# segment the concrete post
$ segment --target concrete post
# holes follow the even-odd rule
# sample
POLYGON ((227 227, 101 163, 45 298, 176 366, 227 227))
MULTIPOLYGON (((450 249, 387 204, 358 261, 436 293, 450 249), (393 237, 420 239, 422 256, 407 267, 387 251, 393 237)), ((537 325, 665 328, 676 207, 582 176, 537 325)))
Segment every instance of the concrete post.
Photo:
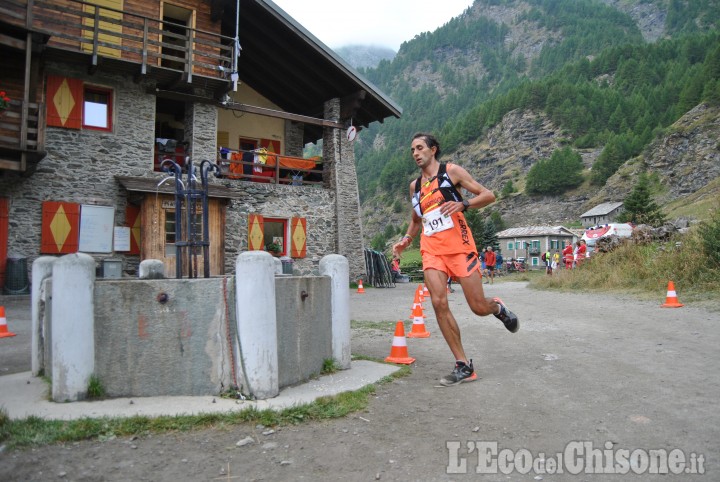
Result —
POLYGON ((279 275, 283 274, 282 265, 282 261, 277 257, 273 257, 275 270, 275 274, 279 275))
POLYGON ((140 262, 139 267, 139 279, 165 279, 165 268, 164 264, 161 260, 153 259, 147 259, 140 262))
POLYGON ((242 252, 237 259, 235 268, 236 278, 236 304, 237 332, 240 345, 239 349, 242 367, 238 367, 238 372, 243 373, 247 391, 258 399, 266 399, 279 395, 279 370, 275 292, 275 261, 269 253, 262 251, 242 252))
POLYGON ((344 256, 334 254, 323 256, 319 264, 319 271, 321 276, 329 276, 331 280, 331 305, 332 327, 332 353, 335 360, 342 369, 350 369, 351 361, 351 344, 350 311, 349 304, 350 298, 348 281, 349 277, 349 262, 344 256))
POLYGON ((38 376, 43 369, 45 364, 44 355, 44 347, 45 339, 42 320, 46 306, 46 294, 43 289, 43 281, 52 276, 53 263, 59 258, 47 256, 38 257, 33 263, 32 268, 31 307, 31 368, 33 376, 38 376))
POLYGON ((52 352, 52 399, 57 402, 74 401, 86 398, 89 380, 95 369, 94 330, 94 306, 95 260, 85 253, 76 253, 60 257, 53 266, 51 336, 52 352))

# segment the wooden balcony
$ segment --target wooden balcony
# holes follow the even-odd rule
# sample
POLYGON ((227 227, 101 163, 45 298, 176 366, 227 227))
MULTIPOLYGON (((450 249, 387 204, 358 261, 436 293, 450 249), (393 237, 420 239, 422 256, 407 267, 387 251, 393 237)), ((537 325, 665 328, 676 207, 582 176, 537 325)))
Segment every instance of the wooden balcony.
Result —
POLYGON ((325 173, 322 161, 318 158, 308 159, 290 156, 282 156, 275 153, 266 153, 264 163, 243 161, 238 158, 227 159, 221 156, 216 160, 223 178, 262 183, 281 184, 295 186, 323 186, 325 173))
POLYGON ((237 47, 234 39, 217 33, 168 22, 124 10, 120 10, 75 0, 3 0, 0 4, 0 16, 5 22, 30 32, 42 34, 48 39, 46 49, 53 49, 52 55, 46 57, 58 60, 76 60, 89 62, 90 71, 99 66, 129 71, 137 75, 147 75, 157 78, 159 87, 181 90, 180 82, 191 88, 193 82, 214 91, 227 92, 232 83, 229 75, 237 70, 237 47))
POLYGON ((11 101, 9 107, 0 114, 0 169, 24 172, 33 170, 37 162, 45 156, 44 147, 44 115, 45 109, 43 104, 11 101))

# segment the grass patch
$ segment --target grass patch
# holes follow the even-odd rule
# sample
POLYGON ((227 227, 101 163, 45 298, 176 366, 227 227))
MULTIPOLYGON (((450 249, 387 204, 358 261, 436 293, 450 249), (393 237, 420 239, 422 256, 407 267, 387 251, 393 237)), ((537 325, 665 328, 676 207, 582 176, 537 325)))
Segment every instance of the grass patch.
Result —
POLYGON ((100 380, 97 376, 93 374, 90 378, 88 385, 87 395, 89 399, 101 399, 105 397, 105 390, 103 385, 100 380))
POLYGON ((320 375, 326 375, 335 373, 340 370, 340 367, 336 360, 332 358, 328 358, 323 360, 323 367, 320 375))
POLYGON ((407 248, 402 253, 400 265, 401 272, 403 268, 415 268, 422 265, 422 257, 419 248, 407 248))
POLYGON ((664 299, 669 281, 673 281, 682 302, 693 301, 717 303, 716 293, 720 292, 720 269, 704 252, 703 240, 697 228, 684 235, 677 235, 667 242, 638 245, 628 242, 609 253, 597 253, 579 267, 572 270, 560 270, 552 276, 544 276, 531 279, 530 286, 542 289, 614 292, 628 293, 646 299, 664 299))
POLYGON ((373 321, 351 320, 351 329, 357 329, 374 330, 392 332, 394 331, 396 325, 396 321, 373 321))
MULTIPOLYGON (((245 423, 273 426, 292 425, 305 422, 337 418, 365 409, 369 402, 369 396, 375 394, 376 386, 410 374, 410 367, 403 367, 399 370, 376 383, 368 385, 358 390, 320 398, 311 403, 276 411, 268 409, 262 411, 252 407, 237 412, 181 416, 166 416, 153 418, 140 416, 125 418, 85 418, 77 420, 45 420, 35 416, 17 420, 11 420, 4 409, 0 409, 0 442, 12 449, 84 440, 94 440, 103 441, 125 436, 139 436, 206 429, 225 429, 245 423)), ((378 362, 375 358, 357 357, 353 359, 365 359, 378 362)))

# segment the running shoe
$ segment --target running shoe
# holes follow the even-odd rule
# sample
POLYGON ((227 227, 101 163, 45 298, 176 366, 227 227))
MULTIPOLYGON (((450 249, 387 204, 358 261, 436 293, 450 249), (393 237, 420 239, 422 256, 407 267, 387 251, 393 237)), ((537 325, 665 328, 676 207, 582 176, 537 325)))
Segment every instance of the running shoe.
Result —
POLYGON ((472 360, 467 364, 457 361, 452 373, 440 379, 440 384, 444 386, 452 386, 464 382, 469 382, 477 380, 477 375, 474 371, 472 360))
POLYGON ((513 333, 517 332, 519 329, 519 320, 517 316, 507 308, 504 304, 498 297, 492 299, 499 304, 501 309, 500 313, 493 315, 497 318, 503 322, 507 330, 513 333))

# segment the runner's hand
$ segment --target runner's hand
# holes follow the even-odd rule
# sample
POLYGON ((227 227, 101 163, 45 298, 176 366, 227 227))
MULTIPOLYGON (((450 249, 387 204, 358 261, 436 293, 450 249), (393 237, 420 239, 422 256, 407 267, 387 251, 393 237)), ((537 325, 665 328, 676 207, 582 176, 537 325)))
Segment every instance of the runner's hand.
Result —
POLYGON ((394 244, 392 249, 392 253, 394 257, 400 258, 402 251, 410 245, 412 241, 409 237, 403 237, 399 242, 394 244))

